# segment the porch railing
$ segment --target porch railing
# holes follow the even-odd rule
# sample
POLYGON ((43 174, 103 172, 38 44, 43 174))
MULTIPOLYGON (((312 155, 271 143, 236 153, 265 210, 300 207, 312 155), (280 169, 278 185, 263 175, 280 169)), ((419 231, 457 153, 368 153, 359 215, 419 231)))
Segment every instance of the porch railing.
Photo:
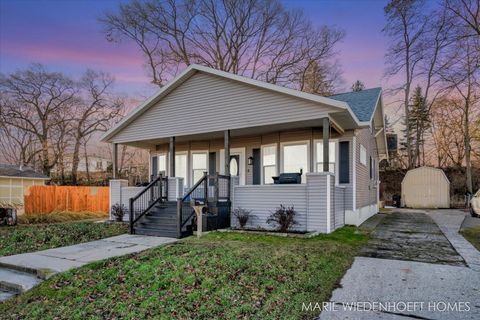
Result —
POLYGON ((177 230, 179 237, 181 236, 185 227, 189 221, 191 221, 195 213, 192 207, 192 204, 202 204, 212 209, 217 206, 218 202, 223 202, 228 203, 230 200, 231 191, 230 176, 217 174, 211 175, 204 171, 204 175, 196 182, 194 186, 187 191, 183 197, 177 200, 177 230))
POLYGON ((129 199, 129 231, 132 235, 134 232, 134 224, 143 216, 152 209, 154 205, 160 202, 168 201, 168 178, 160 174, 159 176, 153 178, 151 182, 140 192, 134 197, 129 199))

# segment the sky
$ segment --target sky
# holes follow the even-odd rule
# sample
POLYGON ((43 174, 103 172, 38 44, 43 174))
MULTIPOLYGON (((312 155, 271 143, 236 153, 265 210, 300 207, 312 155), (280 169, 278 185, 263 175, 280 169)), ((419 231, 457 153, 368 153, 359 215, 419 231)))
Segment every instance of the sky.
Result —
MULTIPOLYGON (((88 68, 108 72, 116 78, 116 91, 136 99, 141 99, 152 94, 156 89, 149 81, 141 53, 132 42, 111 43, 106 40, 100 24, 97 19, 105 12, 115 10, 121 1, 112 0, 0 0, 0 73, 7 74, 26 67, 33 62, 43 63, 50 71, 60 71, 73 77, 78 77, 88 68)), ((363 81, 367 88, 385 85, 386 80, 382 78, 384 67, 384 55, 388 41, 381 31, 385 22, 383 11, 386 1, 380 0, 284 0, 284 5, 289 8, 302 8, 315 25, 334 25, 346 31, 346 37, 338 47, 339 53, 338 59, 342 67, 346 90, 357 79, 363 81)))

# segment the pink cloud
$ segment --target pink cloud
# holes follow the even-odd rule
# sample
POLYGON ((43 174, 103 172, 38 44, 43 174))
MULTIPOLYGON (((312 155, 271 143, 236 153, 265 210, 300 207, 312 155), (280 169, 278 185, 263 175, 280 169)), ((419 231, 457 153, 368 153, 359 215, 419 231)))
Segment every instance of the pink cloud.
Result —
POLYGON ((140 55, 136 56, 132 55, 128 55, 124 52, 119 50, 117 54, 112 54, 113 49, 109 52, 103 51, 93 47, 88 48, 76 49, 65 47, 48 45, 46 46, 24 43, 20 44, 15 44, 9 43, 8 46, 3 46, 0 50, 3 54, 8 54, 16 57, 20 57, 32 61, 46 62, 59 61, 79 63, 89 65, 93 65, 91 64, 114 67, 130 67, 134 66, 137 67, 141 65, 143 61, 140 55))

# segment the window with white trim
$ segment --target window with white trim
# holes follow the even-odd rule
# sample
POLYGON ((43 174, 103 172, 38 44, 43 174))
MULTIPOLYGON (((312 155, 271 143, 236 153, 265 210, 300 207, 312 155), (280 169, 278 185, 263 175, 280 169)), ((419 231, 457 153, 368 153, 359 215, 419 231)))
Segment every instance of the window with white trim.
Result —
POLYGON ((175 157, 175 175, 176 177, 180 177, 184 179, 184 186, 187 186, 187 159, 187 155, 188 154, 185 153, 181 154, 176 154, 175 157))
POLYGON ((159 154, 157 160, 158 158, 158 173, 163 172, 163 175, 166 175, 167 169, 167 158, 166 154, 159 154))
POLYGON ((204 173, 208 171, 207 168, 207 153, 203 152, 193 152, 192 155, 192 185, 194 185, 197 181, 201 179, 204 173))
POLYGON ((277 145, 271 145, 269 146, 262 146, 262 161, 263 183, 265 184, 273 184, 273 177, 277 175, 277 145))
POLYGON ((366 149, 361 143, 360 146, 360 163, 366 166, 367 166, 367 154, 366 149))
MULTIPOLYGON (((334 141, 330 141, 329 144, 329 172, 334 173, 335 173, 336 161, 336 144, 334 141)), ((323 142, 317 142, 316 145, 316 172, 323 172, 323 142)))
POLYGON ((308 143, 293 143, 289 144, 282 145, 282 168, 281 173, 289 173, 300 172, 302 169, 302 183, 306 182, 305 181, 305 175, 308 171, 309 153, 308 143))

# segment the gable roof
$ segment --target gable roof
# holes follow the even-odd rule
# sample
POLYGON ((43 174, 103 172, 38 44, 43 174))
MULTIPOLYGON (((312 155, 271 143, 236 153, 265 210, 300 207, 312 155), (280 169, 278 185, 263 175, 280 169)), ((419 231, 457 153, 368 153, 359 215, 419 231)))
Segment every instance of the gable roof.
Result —
POLYGON ((28 167, 24 167, 22 168, 18 166, 14 165, 6 164, 0 164, 0 176, 4 177, 21 178, 27 178, 42 179, 46 180, 50 179, 49 177, 37 172, 32 169, 28 167))
POLYGON ((378 88, 365 89, 360 91, 354 92, 348 92, 329 96, 329 98, 334 99, 340 101, 346 102, 355 114, 359 120, 363 122, 370 121, 372 117, 382 90, 379 86, 378 88))
POLYGON ((350 98, 349 101, 342 101, 342 94, 329 97, 325 97, 300 91, 245 77, 211 68, 199 65, 192 64, 166 85, 145 101, 138 107, 131 112, 118 123, 109 130, 101 137, 101 141, 107 142, 130 123, 163 98, 199 71, 257 87, 268 90, 288 95, 302 99, 336 108, 340 111, 347 112, 356 125, 361 126, 369 125, 368 120, 363 115, 372 113, 370 109, 374 110, 376 105, 375 103, 370 106, 368 102, 356 103, 354 102, 355 98, 350 98), (362 105, 364 105, 370 110, 366 112, 361 111, 362 105), (353 111, 350 103, 355 103, 357 112, 353 111), (360 119, 357 114, 361 114, 363 120, 360 119))

